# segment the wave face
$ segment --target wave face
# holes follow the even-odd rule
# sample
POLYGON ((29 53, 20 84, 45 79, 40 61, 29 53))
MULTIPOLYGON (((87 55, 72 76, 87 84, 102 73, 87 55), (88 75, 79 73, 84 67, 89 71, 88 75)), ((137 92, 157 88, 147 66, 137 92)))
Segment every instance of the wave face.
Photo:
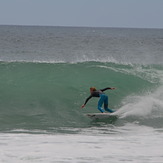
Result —
POLYGON ((116 114, 118 114, 120 123, 137 120, 141 123, 148 123, 145 125, 149 125, 148 121, 154 120, 156 127, 160 127, 158 121, 163 121, 163 105, 162 98, 163 100, 162 72, 163 68, 162 66, 152 65, 145 66, 141 65, 126 65, 111 63, 91 62, 87 62, 75 64, 67 63, 35 63, 13 62, 10 63, 2 62, 0 64, 0 107, 1 115, 0 113, 1 129, 13 129, 18 128, 29 129, 50 129, 56 127, 86 127, 88 124, 88 119, 82 114, 88 112, 99 112, 96 108, 97 102, 98 99, 94 98, 88 102, 86 109, 83 110, 79 109, 89 94, 89 86, 95 86, 100 89, 105 86, 116 87, 117 89, 113 91, 109 90, 106 92, 109 96, 110 108, 117 110, 116 114))
POLYGON ((117 114, 119 118, 113 121, 114 125, 122 125, 129 122, 155 127, 162 127, 163 117, 163 54, 163 50, 162 46, 163 42, 163 30, 155 29, 126 29, 104 28, 39 27, 9 26, 0 26, 0 114, 0 130, 5 131, 18 129, 35 130, 33 129, 50 130, 55 130, 59 128, 68 127, 74 128, 87 127, 93 125, 88 118, 84 116, 84 113, 93 112, 98 112, 96 107, 98 99, 94 98, 89 101, 85 109, 81 110, 80 107, 89 95, 89 87, 94 86, 98 89, 109 87, 116 87, 116 90, 109 90, 105 93, 109 95, 109 107, 118 111, 114 114, 117 114))

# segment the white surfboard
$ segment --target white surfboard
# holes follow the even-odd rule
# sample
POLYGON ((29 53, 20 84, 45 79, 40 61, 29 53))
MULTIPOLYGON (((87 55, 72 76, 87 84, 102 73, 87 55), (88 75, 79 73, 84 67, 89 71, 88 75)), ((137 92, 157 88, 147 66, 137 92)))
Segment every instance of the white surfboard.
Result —
POLYGON ((108 119, 112 117, 112 118, 115 117, 113 118, 117 117, 117 116, 111 113, 89 113, 85 114, 85 115, 90 118, 95 120, 98 119, 108 119))

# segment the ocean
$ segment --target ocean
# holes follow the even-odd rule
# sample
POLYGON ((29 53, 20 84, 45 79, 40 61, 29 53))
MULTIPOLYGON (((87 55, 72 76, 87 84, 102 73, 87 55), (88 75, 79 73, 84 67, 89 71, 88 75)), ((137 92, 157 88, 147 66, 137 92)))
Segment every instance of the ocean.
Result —
POLYGON ((76 27, 20 26, 9 26, 1 25, 0 28, 0 162, 6 163, 17 162, 21 162, 26 163, 30 162, 57 163, 106 163, 111 162, 118 163, 122 162, 145 163, 163 163, 163 51, 163 29, 144 29, 112 28, 76 27), (92 120, 85 116, 86 113, 98 113, 97 104, 99 98, 92 98, 87 104, 85 108, 81 109, 81 106, 89 95, 89 88, 93 86, 99 89, 107 87, 116 87, 116 90, 108 90, 105 92, 109 98, 109 107, 114 110, 117 117, 103 120, 92 120))

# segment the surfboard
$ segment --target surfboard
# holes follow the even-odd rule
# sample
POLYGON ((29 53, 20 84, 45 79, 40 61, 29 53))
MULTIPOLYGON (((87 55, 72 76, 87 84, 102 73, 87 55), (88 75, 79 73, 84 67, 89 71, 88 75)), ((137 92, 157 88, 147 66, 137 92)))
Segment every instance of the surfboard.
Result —
POLYGON ((99 119, 104 119, 115 118, 118 116, 111 114, 113 113, 89 113, 85 114, 86 116, 94 120, 99 119))

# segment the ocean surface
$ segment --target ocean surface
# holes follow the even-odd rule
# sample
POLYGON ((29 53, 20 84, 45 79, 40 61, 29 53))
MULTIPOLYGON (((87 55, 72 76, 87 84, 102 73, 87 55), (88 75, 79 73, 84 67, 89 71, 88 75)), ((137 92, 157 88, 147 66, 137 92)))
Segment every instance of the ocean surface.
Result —
POLYGON ((0 162, 5 163, 21 162, 26 163, 30 162, 57 163, 106 163, 110 162, 117 163, 163 163, 163 29, 138 29, 116 28, 60 27, 22 26, 1 26, 0 27, 0 162), (92 98, 82 110, 81 106, 89 95, 89 88, 92 86, 101 89, 107 87, 116 87, 116 89, 105 91, 109 98, 109 107, 114 110, 117 117, 103 120, 92 120, 85 116, 86 113, 98 113, 97 106, 98 98, 92 98))

